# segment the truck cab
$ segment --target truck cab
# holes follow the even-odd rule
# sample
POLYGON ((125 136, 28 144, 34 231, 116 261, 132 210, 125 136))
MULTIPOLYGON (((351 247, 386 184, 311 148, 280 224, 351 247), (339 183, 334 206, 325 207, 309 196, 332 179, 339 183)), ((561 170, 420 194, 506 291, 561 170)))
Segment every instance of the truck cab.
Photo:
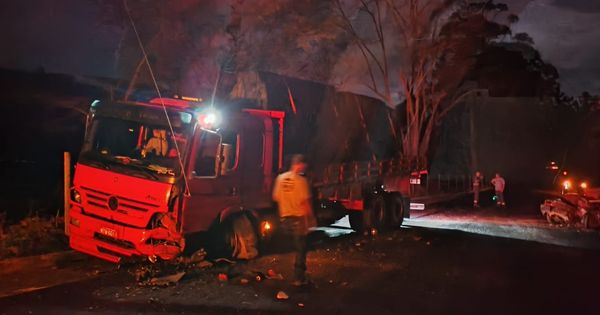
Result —
MULTIPOLYGON (((247 230, 256 228, 256 223, 245 215, 246 211, 272 208, 270 193, 274 175, 282 165, 282 137, 283 113, 273 111, 225 109, 218 113, 205 103, 163 98, 144 102, 93 102, 88 116, 85 139, 76 168, 71 195, 71 206, 69 215, 70 245, 76 250, 116 263, 123 257, 144 256, 171 260, 185 249, 186 235, 206 232, 223 223, 247 230)), ((237 248, 253 244, 231 244, 238 258, 251 258, 256 255, 255 251, 241 253, 237 248)))

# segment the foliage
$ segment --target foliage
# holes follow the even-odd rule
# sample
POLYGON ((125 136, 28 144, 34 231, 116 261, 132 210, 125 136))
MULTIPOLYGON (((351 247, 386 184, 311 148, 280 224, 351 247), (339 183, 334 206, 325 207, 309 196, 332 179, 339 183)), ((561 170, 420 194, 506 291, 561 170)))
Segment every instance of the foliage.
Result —
POLYGON ((62 225, 58 222, 62 222, 62 218, 42 218, 38 216, 32 216, 24 219, 16 224, 5 226, 4 221, 0 226, 0 258, 4 258, 35 255, 60 250, 65 250, 67 247, 64 238, 65 238, 62 225))
POLYGON ((537 67, 537 75, 548 75, 547 84, 556 85, 557 71, 542 62, 537 51, 530 47, 534 40, 523 32, 512 36, 509 25, 498 22, 498 15, 504 14, 508 23, 518 22, 518 16, 508 13, 508 5, 491 1, 444 0, 360 0, 352 2, 354 6, 348 5, 348 1, 335 0, 342 20, 348 33, 352 35, 364 59, 370 81, 368 86, 377 96, 391 106, 395 106, 398 93, 404 101, 398 107, 398 128, 401 139, 401 151, 404 158, 413 163, 422 164, 427 161, 432 136, 437 126, 450 110, 477 89, 466 81, 478 80, 481 73, 479 58, 486 51, 503 43, 514 43, 513 45, 527 46, 536 55, 521 66, 525 68, 537 67), (370 21, 370 32, 364 32, 366 21, 370 21))
MULTIPOLYGON (((264 104, 265 88, 257 72, 270 72, 296 78, 333 84, 341 90, 376 97, 397 110, 397 121, 393 127, 401 155, 411 162, 424 163, 429 155, 431 139, 437 126, 449 111, 476 90, 468 81, 489 78, 494 66, 479 59, 483 56, 511 57, 506 51, 493 51, 495 47, 511 44, 510 50, 535 55, 519 65, 527 68, 527 74, 548 77, 535 88, 545 93, 556 90, 557 70, 543 62, 532 46, 534 40, 525 33, 512 34, 510 24, 518 22, 518 16, 509 12, 508 5, 491 1, 459 0, 312 0, 303 1, 233 0, 229 2, 193 0, 189 1, 155 2, 127 0, 128 7, 162 88, 188 95, 205 97, 214 93, 244 98, 256 98, 264 104), (482 64, 490 67, 487 71, 477 70, 482 64)), ((150 83, 147 68, 121 2, 98 1, 113 18, 105 18, 100 22, 116 25, 125 30, 115 56, 119 66, 130 80, 127 97, 136 86, 150 83)))

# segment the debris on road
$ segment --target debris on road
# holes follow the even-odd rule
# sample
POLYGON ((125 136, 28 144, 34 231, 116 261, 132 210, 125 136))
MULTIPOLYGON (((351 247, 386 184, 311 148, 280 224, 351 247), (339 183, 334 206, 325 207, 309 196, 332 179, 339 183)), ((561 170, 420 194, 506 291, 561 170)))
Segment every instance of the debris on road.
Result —
POLYGON ((204 260, 196 264, 196 268, 197 267, 200 269, 204 269, 209 268, 213 266, 213 265, 214 264, 209 261, 204 260))
POLYGON ((276 299, 279 300, 285 300, 289 299, 288 293, 287 295, 284 291, 278 291, 276 295, 276 299))
POLYGON ((226 282, 228 281, 228 277, 227 274, 223 273, 219 273, 217 279, 221 282, 226 282))
POLYGON ((284 278, 282 274, 278 273, 271 269, 270 268, 267 272, 267 279, 274 280, 284 280, 284 278))
POLYGON ((184 272, 178 272, 178 273, 170 275, 159 277, 151 278, 148 284, 154 286, 167 286, 178 283, 186 273, 184 272))
POLYGON ((188 258, 183 261, 185 263, 199 263, 205 261, 206 255, 207 255, 206 251, 202 248, 201 249, 195 252, 188 258))
POLYGON ((256 272, 255 275, 255 279, 257 282, 261 282, 264 278, 265 280, 265 276, 264 274, 260 272, 256 272))
POLYGON ((226 258, 218 258, 214 260, 214 263, 218 263, 216 264, 223 263, 232 264, 232 265, 236 263, 236 262, 226 258))

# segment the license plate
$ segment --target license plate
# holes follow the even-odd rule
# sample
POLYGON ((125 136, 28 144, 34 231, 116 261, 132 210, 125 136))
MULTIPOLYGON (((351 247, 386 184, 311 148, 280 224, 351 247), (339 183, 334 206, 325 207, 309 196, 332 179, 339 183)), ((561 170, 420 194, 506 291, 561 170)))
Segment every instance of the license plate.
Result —
POLYGON ((100 229, 100 233, 106 236, 113 237, 111 238, 115 238, 117 237, 117 233, 116 230, 108 228, 103 227, 101 228, 100 229))
POLYGON ((421 203, 410 203, 410 210, 425 210, 425 204, 421 203))

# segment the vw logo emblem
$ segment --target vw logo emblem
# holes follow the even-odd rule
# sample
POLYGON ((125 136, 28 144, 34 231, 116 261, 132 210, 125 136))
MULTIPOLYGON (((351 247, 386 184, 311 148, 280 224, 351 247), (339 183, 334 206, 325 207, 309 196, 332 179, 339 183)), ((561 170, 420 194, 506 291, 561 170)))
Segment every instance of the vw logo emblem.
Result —
POLYGON ((113 196, 108 199, 108 205, 109 209, 114 210, 116 210, 118 207, 118 199, 115 197, 113 196))

